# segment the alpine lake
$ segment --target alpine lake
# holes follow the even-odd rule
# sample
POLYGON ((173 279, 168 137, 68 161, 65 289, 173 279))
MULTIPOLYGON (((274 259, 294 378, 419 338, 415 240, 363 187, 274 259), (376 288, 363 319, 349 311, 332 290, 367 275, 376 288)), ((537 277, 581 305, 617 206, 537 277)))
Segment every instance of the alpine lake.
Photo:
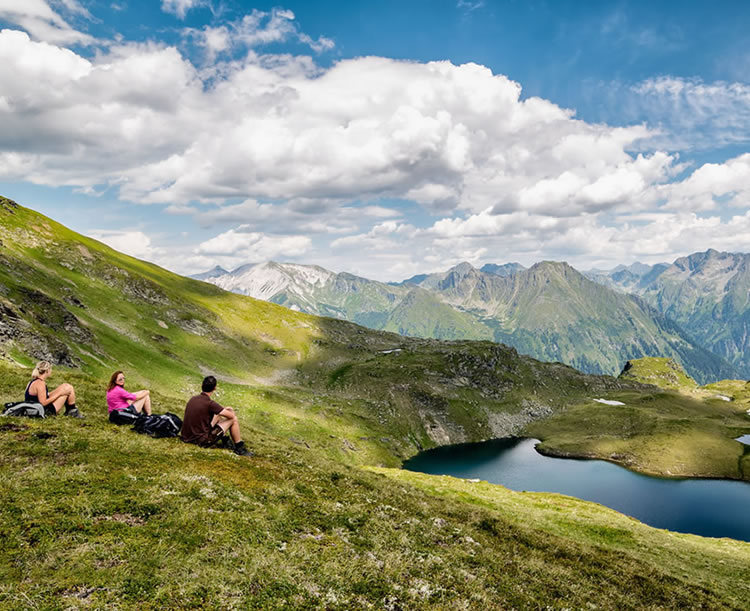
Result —
MULTIPOLYGON (((539 440, 514 438, 448 446, 424 451, 404 463, 404 469, 430 474, 482 480, 502 485, 513 490, 558 493, 602 504, 654 527, 709 537, 726 537, 750 542, 750 483, 715 479, 669 479, 643 475, 602 460, 559 458, 543 456, 534 449, 539 440)), ((750 434, 736 440, 750 446, 750 434)))

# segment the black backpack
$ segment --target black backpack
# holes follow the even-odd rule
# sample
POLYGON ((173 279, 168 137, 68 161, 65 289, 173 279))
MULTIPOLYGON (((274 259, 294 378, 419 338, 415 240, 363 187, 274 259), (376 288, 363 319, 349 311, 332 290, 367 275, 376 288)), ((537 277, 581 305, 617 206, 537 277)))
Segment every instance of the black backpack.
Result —
POLYGON ((133 428, 136 432, 158 438, 174 437, 178 435, 182 425, 182 421, 177 415, 168 412, 162 415, 140 415, 133 426, 133 428))
POLYGON ((46 415, 44 406, 37 402, 32 402, 23 401, 19 402, 13 402, 5 403, 4 407, 3 416, 16 416, 38 418, 45 418, 46 415))

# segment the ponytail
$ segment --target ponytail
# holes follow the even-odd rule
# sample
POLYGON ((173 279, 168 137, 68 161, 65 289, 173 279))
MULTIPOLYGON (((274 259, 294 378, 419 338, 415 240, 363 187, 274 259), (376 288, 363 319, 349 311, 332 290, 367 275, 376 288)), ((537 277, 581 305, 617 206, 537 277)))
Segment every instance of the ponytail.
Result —
POLYGON ((51 371, 52 366, 50 362, 46 361, 39 361, 32 372, 32 380, 38 379, 46 372, 51 371))

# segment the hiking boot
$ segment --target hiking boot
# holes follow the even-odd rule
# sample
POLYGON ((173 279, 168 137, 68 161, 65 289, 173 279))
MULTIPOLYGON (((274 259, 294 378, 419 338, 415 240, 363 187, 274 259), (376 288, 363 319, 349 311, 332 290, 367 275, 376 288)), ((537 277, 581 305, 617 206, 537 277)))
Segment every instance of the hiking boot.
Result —
POLYGON ((76 408, 71 408, 73 409, 66 410, 65 415, 74 418, 83 419, 84 417, 82 413, 76 408))
POLYGON ((222 435, 218 441, 217 446, 221 448, 226 449, 233 451, 235 450, 235 445, 231 438, 226 435, 222 435))
POLYGON ((254 454, 245 446, 244 441, 240 441, 239 443, 235 444, 234 449, 234 453, 240 456, 253 456, 254 454))

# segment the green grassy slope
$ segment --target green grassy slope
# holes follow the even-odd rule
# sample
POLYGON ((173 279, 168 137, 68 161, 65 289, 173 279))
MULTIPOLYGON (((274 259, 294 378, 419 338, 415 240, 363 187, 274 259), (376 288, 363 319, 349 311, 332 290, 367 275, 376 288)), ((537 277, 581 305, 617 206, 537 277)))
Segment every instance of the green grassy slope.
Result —
POLYGON ((420 288, 413 288, 389 314, 381 328, 387 331, 392 331, 402 335, 441 339, 486 339, 491 338, 492 334, 491 330, 473 317, 457 310, 445 303, 441 302, 435 294, 420 288))
MULTIPOLYGON (((91 412, 86 421, 13 419, 0 421, 0 529, 3 545, 0 555, 0 608, 243 609, 315 608, 320 609, 500 609, 504 608, 739 609, 750 605, 750 590, 743 575, 750 558, 750 544, 657 531, 600 506, 556 495, 515 493, 500 487, 386 469, 372 473, 331 460, 315 450, 243 424, 256 456, 247 460, 221 450, 204 450, 172 440, 154 440, 106 423, 104 412, 91 412)), ((71 374, 84 402, 93 404, 100 391, 97 379, 71 374)), ((5 394, 25 378, 19 369, 0 365, 0 393, 5 394)))
MULTIPOLYGON (((125 369, 131 386, 151 387, 169 398, 174 412, 179 410, 205 373, 214 373, 221 379, 220 401, 238 407, 247 406, 246 421, 269 432, 311 446, 327 456, 354 464, 394 464, 424 448, 533 431, 544 437, 547 451, 571 452, 574 447, 584 455, 618 455, 607 443, 595 450, 589 437, 619 435, 631 422, 626 411, 610 410, 593 434, 577 422, 589 412, 603 409, 590 399, 632 391, 637 401, 654 401, 638 395, 638 381, 618 380, 604 376, 586 376, 564 365, 538 362, 503 346, 486 342, 436 342, 369 330, 342 320, 318 318, 217 289, 121 254, 73 232, 43 216, 5 201, 0 211, 4 240, 0 252, 0 353, 28 368, 39 357, 73 365, 104 382, 115 368, 125 369), (530 427, 555 413, 560 417, 540 424, 546 432, 530 427), (554 427, 566 432, 566 438, 552 436, 554 427)), ((702 475, 734 476, 725 465, 735 460, 736 449, 730 435, 745 424, 737 413, 728 426, 707 426, 709 444, 720 449, 714 462, 704 462, 702 475)), ((648 446, 630 444, 626 463, 647 470, 672 471, 672 465, 652 463, 648 446)), ((700 430, 704 415, 701 401, 677 401, 684 419, 694 418, 700 430)), ((59 368, 51 384, 62 382, 66 374, 59 368)), ((101 409, 103 392, 100 399, 83 409, 101 409)))
POLYGON ((646 384, 651 384, 664 389, 691 391, 698 387, 697 382, 687 375, 681 367, 671 359, 655 357, 644 357, 639 359, 635 359, 627 362, 620 375, 622 379, 631 379, 646 384))

